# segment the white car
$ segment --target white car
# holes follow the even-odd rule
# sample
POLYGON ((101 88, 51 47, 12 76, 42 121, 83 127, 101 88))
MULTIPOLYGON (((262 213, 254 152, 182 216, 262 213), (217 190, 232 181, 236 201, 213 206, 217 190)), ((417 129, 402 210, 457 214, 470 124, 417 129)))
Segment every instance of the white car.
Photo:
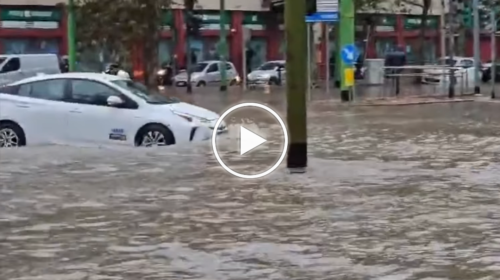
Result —
MULTIPOLYGON (((215 60, 209 61, 203 61, 198 63, 192 67, 191 80, 191 85, 198 87, 203 87, 209 85, 219 85, 221 81, 221 74, 220 69, 221 61, 215 60)), ((236 69, 234 65, 230 62, 226 62, 226 77, 229 85, 235 85, 240 82, 240 78, 236 69)), ((173 77, 173 81, 175 86, 182 87, 187 86, 187 73, 188 72, 184 71, 173 77)))
POLYGON ((285 83, 286 74, 285 65, 285 60, 277 60, 275 61, 270 61, 266 62, 260 66, 255 70, 251 72, 247 75, 247 83, 250 85, 262 85, 267 84, 272 85, 276 85, 280 84, 280 75, 281 77, 281 84, 285 83))
POLYGON ((428 84, 438 84, 449 81, 449 75, 450 69, 449 67, 450 63, 456 68, 455 72, 455 76, 457 79, 457 83, 460 84, 465 81, 467 85, 473 85, 475 68, 474 67, 474 59, 467 57, 462 57, 454 56, 452 62, 450 57, 445 57, 441 58, 436 66, 428 65, 423 72, 423 77, 422 82, 428 84))
MULTIPOLYGON (((187 142, 209 140, 219 115, 209 110, 160 95, 150 94, 144 85, 118 76, 95 73, 65 73, 33 77, 16 82, 0 89, 0 147, 12 147, 48 143, 70 143, 75 142, 100 144, 113 143, 134 146, 161 146, 187 142)), ((217 129, 219 133, 226 132, 226 127, 224 123, 217 129)))

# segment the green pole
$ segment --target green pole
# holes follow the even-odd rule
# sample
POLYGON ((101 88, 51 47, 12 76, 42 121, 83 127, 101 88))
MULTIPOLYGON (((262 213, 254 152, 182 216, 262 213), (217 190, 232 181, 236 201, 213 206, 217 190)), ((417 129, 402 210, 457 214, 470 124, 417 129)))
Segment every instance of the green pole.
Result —
POLYGON ((286 76, 287 106, 287 123, 289 131, 290 143, 288 148, 287 167, 291 173, 304 173, 307 166, 307 117, 306 113, 307 109, 307 71, 304 71, 307 67, 307 28, 305 20, 306 12, 306 1, 289 0, 285 0, 285 31, 287 47, 286 48, 286 76))
MULTIPOLYGON (((339 30, 339 47, 336 51, 338 52, 337 57, 340 58, 340 52, 345 46, 350 44, 354 44, 355 40, 355 17, 354 0, 341 0, 339 4, 340 8, 339 15, 340 13, 339 30)), ((339 64, 340 73, 339 73, 341 88, 341 101, 351 101, 350 89, 352 90, 350 86, 346 85, 346 69, 352 68, 352 66, 346 64, 340 59, 335 62, 339 64)))
POLYGON ((68 45, 67 47, 68 51, 68 55, 69 71, 75 71, 76 69, 76 34, 75 9, 74 0, 69 0, 68 3, 68 18, 67 25, 68 23, 67 30, 67 39, 68 45))
POLYGON ((219 46, 218 50, 221 63, 219 67, 221 78, 220 91, 224 92, 227 91, 226 64, 227 45, 226 36, 226 17, 225 4, 225 0, 220 0, 220 31, 219 46))

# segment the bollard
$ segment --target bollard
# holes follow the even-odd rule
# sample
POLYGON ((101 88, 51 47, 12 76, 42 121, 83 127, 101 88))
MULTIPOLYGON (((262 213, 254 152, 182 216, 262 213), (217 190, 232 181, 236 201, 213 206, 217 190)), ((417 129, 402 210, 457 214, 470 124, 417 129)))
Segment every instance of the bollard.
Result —
POLYGON ((271 88, 269 84, 266 83, 264 86, 264 94, 270 94, 270 90, 271 92, 270 88, 271 88))

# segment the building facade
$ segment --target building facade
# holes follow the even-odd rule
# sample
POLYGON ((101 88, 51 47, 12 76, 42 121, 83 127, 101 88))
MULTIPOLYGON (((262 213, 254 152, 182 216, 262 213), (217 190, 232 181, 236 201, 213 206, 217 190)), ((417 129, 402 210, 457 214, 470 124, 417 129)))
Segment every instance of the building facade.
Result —
MULTIPOLYGON (((244 46, 243 33, 245 28, 250 30, 251 38, 247 45, 254 50, 255 56, 251 65, 255 67, 267 60, 284 58, 285 42, 282 21, 276 13, 270 11, 271 0, 236 0, 226 1, 226 14, 221 18, 219 11, 219 0, 199 0, 195 7, 204 24, 200 36, 191 40, 190 48, 196 55, 197 60, 211 59, 216 53, 221 20, 228 33, 229 59, 241 70, 244 46)), ((2 0, 0 4, 0 53, 51 53, 66 54, 66 15, 62 5, 57 4, 62 0, 2 0)), ((416 6, 397 6, 389 3, 377 11, 361 11, 356 18, 357 43, 365 57, 382 57, 386 51, 398 45, 405 46, 410 60, 414 58, 419 47, 420 16, 421 10, 416 6)), ((181 6, 174 6, 165 16, 161 42, 159 48, 159 62, 169 61, 176 57, 179 62, 185 61, 186 39, 186 30, 184 24, 184 12, 181 6)), ((446 12, 437 1, 432 1, 435 6, 431 7, 427 25, 425 48, 426 61, 431 61, 440 55, 440 15, 446 12)), ((319 33, 315 48, 317 52, 316 61, 322 66, 326 65, 326 52, 335 52, 335 28, 322 25, 313 28, 319 33), (327 29, 331 30, 328 37, 322 36, 327 29)))

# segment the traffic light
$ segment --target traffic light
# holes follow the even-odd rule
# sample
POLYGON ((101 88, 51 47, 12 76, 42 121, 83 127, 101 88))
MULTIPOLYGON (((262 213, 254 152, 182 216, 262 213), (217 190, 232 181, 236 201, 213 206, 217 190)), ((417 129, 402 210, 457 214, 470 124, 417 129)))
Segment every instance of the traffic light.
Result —
POLYGON ((309 16, 315 14, 317 11, 316 0, 303 0, 306 1, 306 15, 309 16))
POLYGON ((199 35, 200 30, 203 26, 203 22, 202 19, 191 11, 190 11, 186 13, 186 24, 187 34, 190 36, 194 36, 199 35))

